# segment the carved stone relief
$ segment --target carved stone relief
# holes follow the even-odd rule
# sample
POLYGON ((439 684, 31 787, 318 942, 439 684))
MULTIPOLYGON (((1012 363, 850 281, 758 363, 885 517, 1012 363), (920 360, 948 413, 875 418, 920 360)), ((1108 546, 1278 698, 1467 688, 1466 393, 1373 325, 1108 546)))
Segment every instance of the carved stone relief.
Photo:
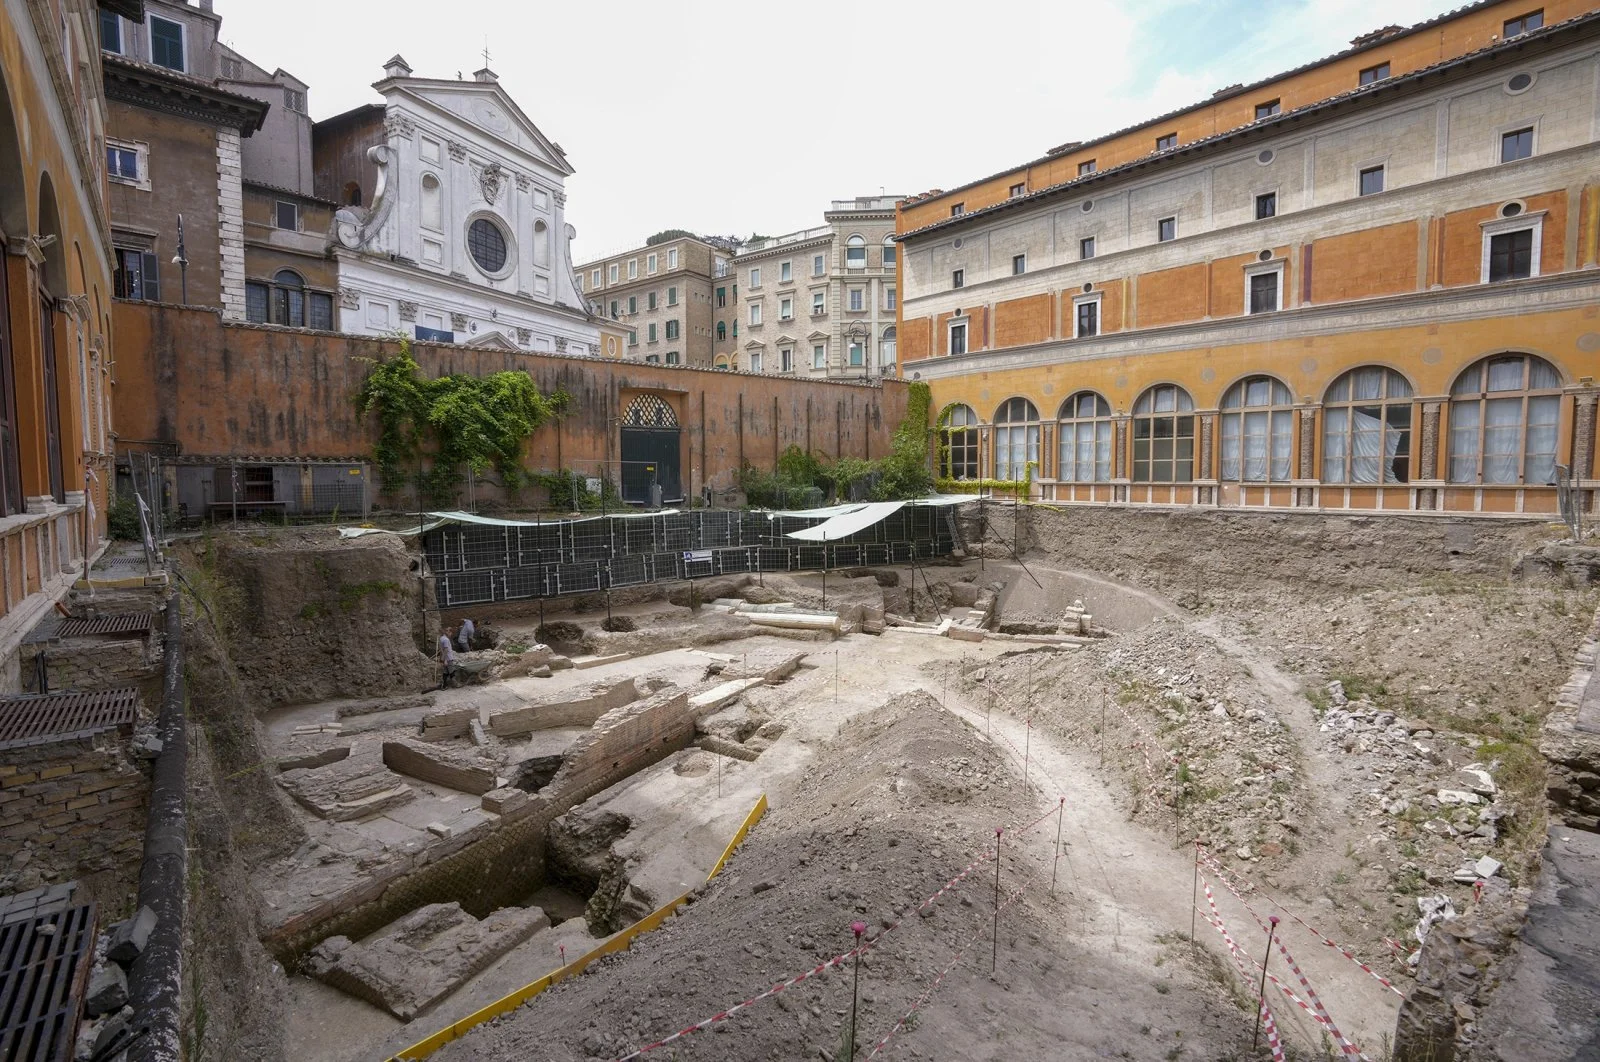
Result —
POLYGON ((452 329, 456 331, 465 331, 468 327, 468 320, 466 314, 456 313, 451 313, 451 320, 452 329))
POLYGON ((400 320, 406 322, 415 322, 418 311, 418 303, 403 300, 398 302, 398 312, 400 320))

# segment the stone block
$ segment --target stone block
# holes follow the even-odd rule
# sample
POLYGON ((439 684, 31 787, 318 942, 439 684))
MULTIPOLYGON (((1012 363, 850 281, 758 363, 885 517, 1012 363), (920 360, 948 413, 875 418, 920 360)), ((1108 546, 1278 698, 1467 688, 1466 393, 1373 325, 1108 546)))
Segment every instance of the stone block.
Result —
POLYGON ((472 706, 423 715, 421 723, 421 737, 425 740, 447 739, 465 736, 468 732, 470 724, 478 718, 478 707, 472 706))
POLYGON ((383 764, 370 759, 345 759, 323 767, 293 769, 280 774, 279 783, 289 794, 319 817, 335 821, 345 821, 366 818, 414 799, 415 791, 383 764))
POLYGON ((986 636, 986 632, 977 628, 952 625, 946 633, 951 639, 970 642, 982 642, 986 636))
POLYGON ((494 770, 470 762, 447 751, 413 741, 399 740, 384 742, 382 748, 383 763, 392 771, 464 792, 481 795, 498 787, 499 783, 494 770))
POLYGON ((337 745, 324 749, 281 757, 275 762, 280 772, 301 769, 313 769, 329 765, 348 758, 351 751, 351 745, 337 745))
POLYGON ((530 798, 528 792, 512 787, 502 787, 483 794, 481 804, 483 810, 503 815, 516 810, 527 804, 530 798))
POLYGON ((533 704, 489 716, 489 730, 502 739, 523 736, 542 729, 590 726, 607 712, 637 700, 639 693, 633 678, 595 682, 566 694, 562 699, 533 704))
POLYGON ((132 918, 115 924, 111 929, 106 957, 114 962, 127 965, 139 956, 147 945, 150 935, 157 924, 158 918, 152 909, 146 906, 140 908, 132 918))
POLYGON ((114 962, 108 962, 96 968, 90 978, 85 999, 85 1010, 92 1018, 119 1010, 128 1001, 128 983, 123 969, 114 962))

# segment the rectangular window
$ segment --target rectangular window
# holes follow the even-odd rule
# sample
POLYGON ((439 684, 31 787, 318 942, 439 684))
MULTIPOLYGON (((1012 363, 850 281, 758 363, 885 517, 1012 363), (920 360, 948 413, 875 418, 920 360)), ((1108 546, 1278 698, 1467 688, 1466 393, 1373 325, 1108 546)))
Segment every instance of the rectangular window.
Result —
POLYGON ((780 348, 780 371, 784 373, 789 373, 793 371, 793 348, 780 348))
POLYGON ((1275 270, 1268 272, 1254 274, 1249 277, 1249 314, 1276 312, 1280 307, 1279 292, 1281 273, 1275 270))
POLYGON ((295 232, 298 228, 298 207, 294 202, 276 201, 275 206, 275 223, 277 228, 295 232))
POLYGON ((619 304, 617 300, 612 300, 610 304, 610 315, 612 319, 617 319, 619 315, 619 304))
POLYGON ((1390 66, 1389 62, 1385 62, 1359 71, 1359 86, 1365 86, 1390 77, 1390 66))
POLYGON ((657 341, 657 326, 654 322, 647 325, 647 342, 653 343, 657 341))
POLYGON ((1281 110, 1280 99, 1274 99, 1264 103, 1260 103, 1255 106, 1255 119, 1258 121, 1279 114, 1281 110))
POLYGON ((635 347, 638 345, 638 337, 636 331, 629 331, 629 347, 635 347))
POLYGON ((637 278, 638 274, 638 263, 637 259, 630 259, 627 263, 627 276, 629 280, 637 278))
POLYGON ((813 369, 824 369, 826 366, 826 349, 825 345, 819 344, 813 345, 812 358, 812 365, 813 369))
POLYGON ((794 315, 793 312, 793 299, 786 297, 780 300, 780 320, 792 320, 794 315))
POLYGON ((669 365, 676 365, 680 364, 680 354, 676 351, 668 351, 665 356, 665 363, 669 365))
POLYGON ((818 316, 822 315, 826 312, 825 301, 825 292, 812 292, 812 307, 811 311, 813 316, 818 316))
POLYGON ((759 326, 762 322, 762 304, 758 303, 751 303, 748 310, 749 324, 752 326, 759 326))
POLYGON ((867 252, 863 238, 855 235, 847 242, 846 253, 846 269, 863 269, 867 267, 867 252))
POLYGON ((792 263, 788 261, 780 263, 780 283, 789 283, 792 279, 792 263))
POLYGON ((667 293, 667 306, 676 306, 678 303, 678 290, 676 286, 669 286, 667 293))
POLYGON ((890 311, 897 309, 897 289, 893 286, 887 286, 885 289, 885 309, 890 311))
POLYGON ((678 267, 679 257, 678 249, 672 247, 668 252, 668 270, 675 269, 678 267))
POLYGON ((627 302, 628 309, 627 311, 629 315, 633 315, 637 313, 637 300, 636 296, 629 296, 627 302))
POLYGON ((651 353, 646 355, 645 359, 646 363, 653 364, 659 364, 660 362, 659 355, 651 353))
POLYGON ((848 303, 850 311, 855 312, 859 312, 865 310, 864 297, 864 291, 860 288, 850 288, 848 295, 848 303))
POLYGON ((665 338, 670 341, 676 340, 680 338, 680 322, 674 319, 666 321, 665 334, 665 338))
POLYGON ((647 296, 647 309, 652 311, 657 308, 657 293, 651 291, 647 296))
POLYGON ((285 107, 290 111, 302 114, 306 112, 306 104, 305 93, 299 90, 287 89, 285 93, 285 107))
POLYGON ((591 289, 598 289, 601 284, 601 270, 597 268, 591 271, 590 278, 590 285, 591 289))
POLYGON ((1492 282, 1531 277, 1532 271, 1533 229, 1525 229, 1491 236, 1490 240, 1488 280, 1492 282))
POLYGON ((1009 191, 1009 198, 1015 198, 1020 197, 1026 194, 1026 183, 1018 183, 1010 186, 1009 191))
POLYGON ((1544 20, 1544 11, 1540 9, 1516 18, 1508 20, 1504 23, 1504 37, 1509 38, 1541 28, 1544 20))
POLYGON ((121 22, 120 17, 102 9, 100 13, 100 26, 101 46, 104 50, 119 54, 123 53, 122 45, 121 22))
POLYGON ((716 305, 720 308, 726 306, 726 300, 727 288, 719 286, 716 290, 716 305))
POLYGON ((180 23, 152 15, 148 18, 151 49, 151 62, 159 66, 181 72, 186 70, 184 50, 184 26, 180 23))
POLYGON ((1013 275, 1021 275, 1026 273, 1026 254, 1017 254, 1012 257, 1012 267, 1013 275))
POLYGON ((1097 165, 1096 160, 1091 159, 1086 161, 1079 163, 1077 170, 1078 176, 1084 176, 1092 174, 1097 171, 1097 165))
POLYGON ((1276 213, 1276 196, 1275 192, 1258 194, 1255 198, 1255 220, 1262 220, 1274 217, 1276 213))
POLYGON ((849 342, 848 347, 848 364, 852 367, 859 367, 863 365, 865 361, 863 343, 858 339, 849 342))
POLYGON ((964 269, 957 269, 952 272, 952 288, 958 289, 964 287, 964 269))
POLYGON ((118 248, 116 252, 114 283, 114 293, 117 297, 137 300, 160 301, 158 259, 154 253, 118 248))
POLYGON ((313 329, 328 331, 333 331, 333 317, 332 294, 312 292, 307 294, 307 326, 313 329))
POLYGON ((1504 163, 1529 158, 1533 153, 1533 129, 1530 127, 1503 134, 1501 138, 1501 154, 1500 161, 1504 163))
POLYGON ((1092 299, 1078 304, 1076 308, 1076 337, 1081 338, 1093 337, 1098 335, 1098 321, 1099 299, 1092 299))
POLYGON ((618 274, 619 268, 617 264, 610 264, 608 267, 608 283, 613 284, 618 283, 618 274))
POLYGON ((653 253, 647 255, 646 262, 646 269, 647 275, 654 275, 658 270, 658 256, 653 253))
POLYGON ((305 327, 305 299, 303 290, 298 288, 273 287, 272 292, 273 314, 274 323, 290 327, 305 327))
POLYGON ((1174 132, 1157 137, 1156 142, 1156 151, 1162 151, 1171 150, 1177 146, 1178 140, 1177 134, 1174 132))
POLYGON ((1096 253, 1096 238, 1093 236, 1088 236, 1080 239, 1080 259, 1085 260, 1094 258, 1096 253))
POLYGON ((1359 174, 1359 195, 1364 196, 1380 193, 1384 190, 1385 169, 1382 165, 1361 170, 1359 174))
POLYGON ((1176 217, 1161 218, 1158 222, 1158 242, 1166 242, 1174 240, 1176 235, 1176 217))
POLYGON ((885 242, 882 253, 883 263, 884 270, 893 270, 897 262, 897 246, 892 242, 885 242))
POLYGON ((749 287, 754 288, 759 288, 761 284, 761 275, 759 267, 749 269, 749 287))
POLYGON ((812 276, 821 276, 825 272, 824 255, 818 254, 813 256, 812 271, 812 276))
POLYGON ((267 284, 255 282, 246 282, 246 299, 247 321, 254 323, 265 323, 269 320, 270 306, 270 289, 267 284))
POLYGON ((950 325, 949 334, 949 355, 961 355, 967 352, 967 326, 965 322, 950 325))
POLYGON ((133 182, 139 181, 138 162, 138 152, 133 149, 107 145, 106 151, 108 175, 113 178, 133 182))
POLYGON ((760 352, 751 352, 749 359, 749 371, 753 373, 760 373, 762 370, 762 357, 760 352))
POLYGON ((958 216, 964 214, 964 203, 955 203, 950 208, 950 216, 958 216))

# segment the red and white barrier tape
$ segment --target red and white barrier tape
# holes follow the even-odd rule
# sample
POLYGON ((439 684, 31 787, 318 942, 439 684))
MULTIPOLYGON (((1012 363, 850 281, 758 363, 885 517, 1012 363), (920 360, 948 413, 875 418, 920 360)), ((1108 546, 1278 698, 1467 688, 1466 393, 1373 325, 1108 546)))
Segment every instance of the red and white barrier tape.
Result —
POLYGON ((1285 1056, 1281 1040, 1271 1011, 1264 997, 1260 1001, 1260 1012, 1263 1029, 1266 1035, 1273 1062, 1285 1062, 1285 1056))
MULTIPOLYGON (((614 1062, 626 1062, 674 1041, 700 1031, 730 1017, 738 1011, 791 987, 826 969, 858 954, 864 954, 883 941, 885 937, 903 924, 909 916, 903 915, 876 935, 854 948, 711 1016, 659 1040, 637 1048, 629 1054, 620 1057, 614 1062)), ((961 871, 910 912, 915 915, 936 901, 983 863, 995 858, 996 850, 992 846, 985 849, 961 871)), ((1030 823, 1012 831, 1013 837, 1025 834, 1056 813, 1058 809, 1052 809, 1030 823)))
MULTIPOLYGON (((883 1051, 890 1039, 900 1031, 915 1012, 928 1002, 944 979, 960 961, 968 949, 984 935, 985 929, 981 927, 974 935, 964 942, 922 995, 911 1006, 873 1048, 867 1058, 867 1062, 876 1057, 883 1051)), ((1024 884, 1012 893, 1000 907, 999 911, 1004 911, 1016 901, 1030 885, 1024 884)))
MULTIPOLYGON (((1244 877, 1225 868, 1208 849, 1196 842, 1197 850, 1201 857, 1213 870, 1228 889, 1246 908, 1264 929, 1265 924, 1257 913, 1248 904, 1229 878, 1236 875, 1240 882, 1257 893, 1324 944, 1338 952, 1389 990, 1404 999, 1405 995, 1392 982, 1356 956, 1348 949, 1340 945, 1244 877)), ((1395 943, 1384 938, 1393 948, 1395 943)))
POLYGON ((1242 963, 1247 961, 1257 972, 1264 973, 1266 979, 1281 991, 1310 1017, 1321 1025, 1323 1020, 1311 1005, 1301 998, 1289 987, 1268 971, 1264 971, 1260 963, 1251 956, 1245 955, 1227 931, 1223 923, 1208 881, 1205 877, 1201 876, 1202 885, 1212 912, 1206 919, 1218 931, 1245 977, 1247 984, 1252 978, 1243 968, 1242 963))
POLYGON ((1298 981, 1307 999, 1309 999, 1319 1020, 1338 1043, 1342 1054, 1347 1057, 1366 1058, 1359 1049, 1341 1033, 1315 991, 1282 941, 1281 936, 1275 939, 1276 946, 1298 981))

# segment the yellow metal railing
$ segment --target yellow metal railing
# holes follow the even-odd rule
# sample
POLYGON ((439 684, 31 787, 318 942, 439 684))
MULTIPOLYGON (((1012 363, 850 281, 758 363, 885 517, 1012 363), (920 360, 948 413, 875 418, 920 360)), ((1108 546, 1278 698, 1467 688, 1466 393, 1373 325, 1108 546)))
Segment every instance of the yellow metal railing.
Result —
MULTIPOLYGON (((445 1044, 457 1039, 476 1026, 508 1013, 557 983, 579 974, 591 963, 603 956, 628 949, 635 938, 658 927, 688 901, 687 893, 672 900, 637 922, 615 934, 590 952, 489 1004, 392 1056, 387 1062, 414 1062, 428 1057, 445 1044)), ((767 797, 763 794, 744 820, 707 877, 708 882, 718 874, 750 831, 768 810, 767 797)))

